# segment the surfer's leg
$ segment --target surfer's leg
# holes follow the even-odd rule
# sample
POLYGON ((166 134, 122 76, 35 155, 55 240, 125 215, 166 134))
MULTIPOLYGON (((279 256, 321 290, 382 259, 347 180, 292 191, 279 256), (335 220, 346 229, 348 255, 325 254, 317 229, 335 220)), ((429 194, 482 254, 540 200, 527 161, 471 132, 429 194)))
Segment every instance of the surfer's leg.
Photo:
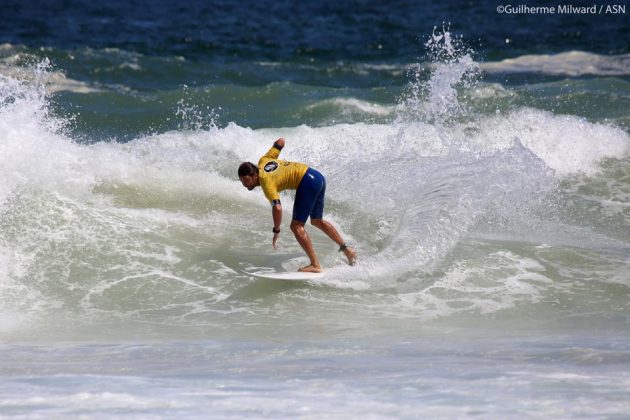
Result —
MULTIPOLYGON (((345 242, 335 227, 329 222, 325 220, 320 218, 316 219, 311 218, 311 224, 316 227, 323 231, 327 236, 341 247, 345 246, 345 242)), ((356 251, 352 248, 346 246, 344 249, 342 249, 348 260, 349 265, 354 265, 357 256, 356 251)))
POLYGON ((311 264, 308 266, 300 268, 299 271, 314 272, 321 272, 321 266, 318 260, 317 256, 315 252, 310 238, 304 227, 305 224, 302 222, 294 219, 291 223, 290 227, 295 236, 297 241, 306 253, 310 260, 311 264))
POLYGON ((299 244, 303 248, 312 263, 308 266, 300 268, 299 271, 314 272, 321 272, 321 266, 315 252, 310 238, 305 229, 305 224, 325 184, 324 178, 315 170, 309 168, 304 176, 297 189, 294 204, 292 221, 290 226, 299 244))

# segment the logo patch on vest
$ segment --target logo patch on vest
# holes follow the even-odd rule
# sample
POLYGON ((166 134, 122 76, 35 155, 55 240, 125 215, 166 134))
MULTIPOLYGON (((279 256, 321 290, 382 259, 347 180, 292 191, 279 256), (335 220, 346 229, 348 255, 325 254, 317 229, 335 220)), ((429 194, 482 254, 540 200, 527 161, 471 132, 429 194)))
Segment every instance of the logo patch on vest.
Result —
POLYGON ((268 173, 275 171, 278 167, 279 166, 277 162, 273 161, 268 163, 264 166, 264 171, 268 173))

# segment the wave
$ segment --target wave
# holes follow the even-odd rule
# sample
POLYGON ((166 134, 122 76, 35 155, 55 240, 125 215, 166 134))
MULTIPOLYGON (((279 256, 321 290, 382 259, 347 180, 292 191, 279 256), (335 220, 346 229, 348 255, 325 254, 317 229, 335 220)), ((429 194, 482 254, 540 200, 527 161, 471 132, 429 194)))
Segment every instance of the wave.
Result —
MULTIPOLYGON (((465 109, 441 102, 443 97, 459 102, 455 84, 465 76, 467 60, 433 74, 452 82, 428 84, 428 102, 403 101, 402 106, 419 108, 392 122, 252 129, 233 123, 221 128, 175 130, 136 138, 125 144, 112 142, 76 143, 67 133, 68 120, 51 113, 45 88, 6 76, 0 77, 0 326, 13 332, 32 323, 31 316, 41 316, 39 325, 64 325, 79 314, 87 326, 113 319, 126 325, 132 320, 169 329, 183 326, 217 328, 250 325, 261 316, 276 317, 278 311, 300 318, 300 302, 307 302, 317 312, 435 318, 474 313, 482 315, 511 308, 517 313, 530 304, 544 304, 561 290, 582 294, 580 284, 566 279, 599 278, 611 291, 603 294, 602 302, 612 296, 627 272, 628 237, 614 232, 624 211, 607 222, 607 227, 562 211, 579 199, 575 179, 612 180, 613 197, 624 197, 627 182, 607 167, 612 160, 625 169, 630 145, 630 135, 618 127, 527 107, 490 115, 465 115, 465 109), (360 266, 346 269, 330 241, 316 234, 313 239, 325 265, 334 267, 321 290, 306 286, 263 285, 245 293, 242 285, 249 280, 239 270, 254 266, 276 266, 303 256, 300 248, 286 235, 279 253, 269 250, 269 207, 261 193, 245 191, 236 178, 236 169, 241 161, 255 161, 279 135, 288 139, 283 158, 307 162, 328 176, 327 215, 361 252, 360 266), (546 248, 544 236, 535 236, 543 225, 562 248, 546 248), (429 119, 415 119, 419 111, 434 108, 429 119), (576 271, 575 254, 589 263, 576 271), (526 241, 518 234, 524 225, 530 234, 526 241), (598 237, 597 244, 582 240, 589 235, 598 237), (455 107, 463 113, 454 118, 449 117, 455 107), (479 232, 492 232, 494 239, 484 238, 479 232), (570 255, 558 261, 553 252, 570 255), (279 290, 292 294, 286 301, 279 290)), ((605 191, 593 194, 601 198, 612 195, 605 191)), ((292 197, 288 194, 285 201, 289 210, 292 197)), ((594 218, 603 210, 593 207, 594 218)))
POLYGON ((324 113, 331 116, 328 118, 344 119, 349 117, 355 120, 365 120, 366 117, 389 117, 394 115, 396 106, 379 104, 355 98, 344 98, 337 97, 320 101, 305 107, 305 114, 309 112, 314 113, 324 113))
POLYGON ((48 93, 67 92, 71 92, 85 94, 100 92, 99 88, 92 86, 88 83, 70 78, 64 72, 57 70, 53 70, 49 59, 39 60, 37 56, 29 52, 27 48, 20 46, 14 46, 10 44, 0 44, 0 75, 20 80, 33 85, 37 85, 43 83, 48 93))
POLYGON ((603 55, 580 51, 569 51, 555 54, 527 55, 506 59, 496 62, 487 62, 479 64, 483 70, 490 73, 533 73, 569 76, 573 77, 589 75, 600 76, 630 76, 630 54, 612 55, 603 55))
MULTIPOLYGON (((431 77, 441 64, 429 53, 424 61, 412 63, 388 62, 372 63, 347 61, 306 63, 300 61, 272 62, 263 61, 225 62, 190 61, 180 56, 154 56, 116 48, 93 49, 85 47, 73 51, 50 47, 30 48, 20 45, 2 44, 0 48, 0 74, 34 82, 33 65, 47 57, 53 67, 48 70, 46 85, 50 93, 67 92, 91 95, 106 92, 117 92, 137 97, 148 91, 163 90, 162 96, 180 90, 184 84, 197 88, 206 86, 210 95, 215 90, 221 98, 221 86, 226 86, 238 95, 242 88, 263 93, 271 86, 271 90, 283 84, 277 81, 282 80, 295 86, 293 90, 299 93, 307 85, 315 96, 323 91, 329 102, 340 96, 338 92, 332 94, 325 89, 371 89, 376 91, 383 86, 403 86, 416 75, 434 80, 446 79, 431 77)), ((491 75, 512 73, 576 77, 584 76, 623 77, 630 74, 630 55, 603 55, 580 51, 568 51, 555 54, 525 55, 492 62, 475 63, 480 72, 491 75)), ((342 92, 343 97, 350 96, 357 100, 375 102, 372 97, 356 96, 354 92, 342 92)), ((366 112, 365 107, 360 107, 363 115, 384 115, 373 110, 366 112)), ((385 101, 390 102, 396 98, 387 97, 385 101)), ((342 111, 351 107, 346 104, 342 111)), ((222 99, 230 99, 228 94, 222 99)), ((308 109, 304 114, 308 118, 308 109)))
MULTIPOLYGON (((572 50, 553 54, 528 54, 504 59, 497 61, 479 62, 480 69, 488 73, 518 73, 576 77, 589 75, 594 76, 630 76, 630 54, 606 55, 583 51, 572 50)), ((429 72, 435 70, 437 63, 430 56, 427 61, 410 63, 331 63, 325 67, 329 73, 351 73, 357 76, 374 76, 378 75, 396 79, 405 78, 417 71, 429 72)), ((260 62, 262 66, 287 69, 294 65, 290 63, 260 62)), ((320 67, 312 65, 305 65, 295 64, 316 72, 320 67)))

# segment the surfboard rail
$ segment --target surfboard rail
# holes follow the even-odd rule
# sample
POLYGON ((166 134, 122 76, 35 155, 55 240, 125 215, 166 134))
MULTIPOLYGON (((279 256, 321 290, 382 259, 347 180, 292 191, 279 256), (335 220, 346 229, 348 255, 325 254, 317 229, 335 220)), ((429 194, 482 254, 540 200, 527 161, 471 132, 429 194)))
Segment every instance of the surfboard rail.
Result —
POLYGON ((325 276, 325 272, 316 273, 304 272, 295 271, 295 272, 256 271, 252 272, 246 271, 241 272, 247 275, 258 278, 272 279, 275 280, 294 280, 299 281, 319 279, 325 276))

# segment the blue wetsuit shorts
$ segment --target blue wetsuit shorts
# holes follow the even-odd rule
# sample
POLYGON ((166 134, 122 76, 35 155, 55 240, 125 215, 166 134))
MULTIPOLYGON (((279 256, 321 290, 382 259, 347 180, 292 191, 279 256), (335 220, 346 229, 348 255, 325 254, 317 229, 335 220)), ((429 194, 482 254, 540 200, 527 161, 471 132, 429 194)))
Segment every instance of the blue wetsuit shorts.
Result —
POLYGON ((314 169, 308 168, 297 188, 293 211, 293 219, 305 223, 309 216, 313 219, 322 219, 323 215, 326 184, 325 178, 321 173, 314 169))

